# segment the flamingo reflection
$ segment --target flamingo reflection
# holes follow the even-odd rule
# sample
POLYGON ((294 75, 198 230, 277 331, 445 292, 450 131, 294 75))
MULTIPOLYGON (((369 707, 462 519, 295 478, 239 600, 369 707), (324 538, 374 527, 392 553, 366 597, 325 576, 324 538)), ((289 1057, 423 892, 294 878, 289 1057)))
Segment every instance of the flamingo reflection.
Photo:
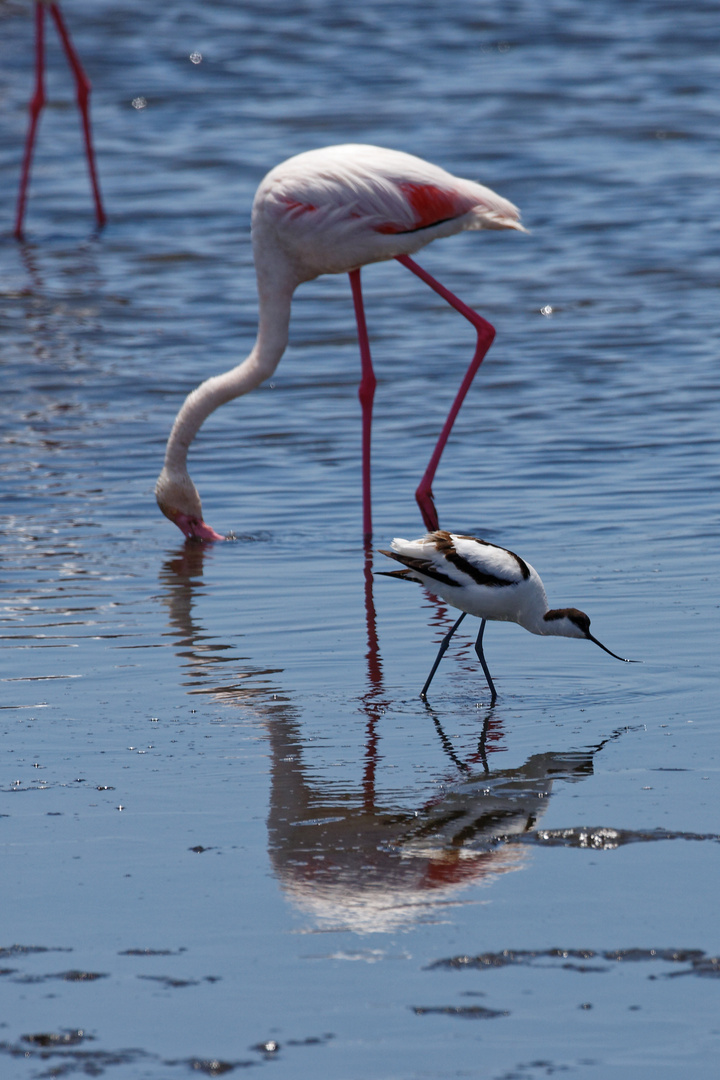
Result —
POLYGON ((545 812, 556 781, 577 782, 593 774, 593 758, 602 745, 574 751, 533 754, 518 768, 491 771, 488 766, 465 768, 416 809, 408 809, 391 796, 368 798, 367 784, 355 790, 329 782, 324 788, 313 765, 306 763, 300 723, 289 710, 283 714, 276 712, 267 733, 272 747, 272 781, 268 822, 269 851, 275 873, 286 895, 321 928, 348 929, 357 932, 387 932, 434 918, 448 904, 468 901, 465 885, 488 885, 506 873, 524 868, 530 848, 512 841, 535 828, 545 812))
POLYGON ((186 542, 178 551, 164 562, 160 572, 161 600, 167 609, 169 626, 168 634, 172 639, 178 655, 188 674, 186 685, 190 694, 210 695, 219 702, 231 705, 238 705, 256 697, 262 698, 278 689, 271 677, 278 674, 281 669, 264 668, 251 663, 248 658, 239 656, 234 648, 213 638, 195 616, 197 594, 202 590, 205 560, 212 557, 212 548, 186 542))
MULTIPOLYGON (((202 589, 205 559, 215 557, 216 549, 188 543, 162 567, 161 579, 173 643, 190 674, 187 692, 209 694, 226 706, 252 707, 254 717, 262 723, 271 753, 271 782, 267 823, 269 855, 278 883, 289 900, 318 927, 339 927, 360 932, 388 931, 437 917, 446 905, 469 901, 468 884, 487 886, 501 876, 523 868, 530 855, 531 845, 514 842, 537 827, 557 782, 576 783, 592 775, 594 757, 605 743, 578 750, 532 754, 521 766, 504 770, 491 767, 500 723, 492 706, 479 718, 477 745, 464 756, 445 732, 440 715, 418 702, 418 722, 433 723, 448 762, 413 790, 394 791, 380 776, 380 734, 395 704, 384 688, 382 658, 376 629, 371 561, 365 561, 364 593, 367 628, 367 688, 359 700, 366 716, 364 753, 349 780, 317 765, 322 748, 304 736, 305 717, 277 686, 279 671, 255 666, 229 646, 211 639, 194 611, 197 591, 202 589)), ((438 633, 448 614, 437 611, 438 633)))

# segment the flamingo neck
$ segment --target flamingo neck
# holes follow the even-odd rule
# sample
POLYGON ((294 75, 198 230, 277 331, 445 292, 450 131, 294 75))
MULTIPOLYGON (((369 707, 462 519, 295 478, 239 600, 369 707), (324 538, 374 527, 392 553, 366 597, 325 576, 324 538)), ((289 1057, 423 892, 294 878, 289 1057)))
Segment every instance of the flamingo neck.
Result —
POLYGON ((186 474, 188 449, 206 418, 220 406, 253 390, 274 372, 287 346, 292 294, 295 286, 291 282, 275 283, 269 288, 260 276, 258 280, 259 300, 259 318, 257 338, 249 356, 237 366, 221 374, 208 378, 189 394, 176 417, 166 448, 165 469, 168 473, 186 474))

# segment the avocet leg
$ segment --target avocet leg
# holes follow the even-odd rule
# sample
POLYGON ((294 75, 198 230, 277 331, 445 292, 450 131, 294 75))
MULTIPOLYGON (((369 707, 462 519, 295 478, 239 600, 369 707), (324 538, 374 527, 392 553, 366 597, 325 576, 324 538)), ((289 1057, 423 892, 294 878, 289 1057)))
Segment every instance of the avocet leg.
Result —
POLYGON ((484 672, 491 694, 491 703, 494 704, 497 698, 497 693, 486 662, 482 645, 482 641, 486 623, 486 619, 482 619, 480 628, 475 645, 475 650, 484 672))
POLYGON ((421 699, 425 700, 427 693, 429 687, 442 658, 447 649, 453 635, 467 614, 463 612, 444 637, 442 641, 434 663, 420 695, 421 699))

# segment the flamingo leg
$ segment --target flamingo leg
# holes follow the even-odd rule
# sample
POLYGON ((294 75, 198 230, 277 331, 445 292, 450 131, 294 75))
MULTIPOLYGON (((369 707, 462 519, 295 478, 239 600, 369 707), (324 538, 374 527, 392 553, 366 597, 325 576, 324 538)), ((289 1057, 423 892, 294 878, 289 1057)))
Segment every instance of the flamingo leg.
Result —
POLYGON ((361 357, 361 380, 359 388, 359 396, 362 412, 362 479, 363 501, 363 533, 366 543, 372 536, 371 485, 371 440, 372 412, 376 383, 376 378, 373 369, 364 310, 359 268, 349 272, 358 333, 358 337, 361 357))
POLYGON ((91 85, 72 42, 58 3, 50 3, 50 11, 76 82, 78 107, 81 115, 86 154, 92 187, 97 223, 100 228, 105 224, 106 218, 101 198, 91 134, 91 128, 89 112, 89 100, 91 85))
POLYGON ((426 696, 431 682, 443 656, 447 649, 451 639, 457 629, 465 617, 466 612, 462 612, 459 617, 444 637, 442 641, 437 655, 429 675, 420 694, 421 699, 426 700, 426 696))
MULTIPOLYGON (((14 234, 18 240, 23 237, 23 226, 35 140, 40 114, 45 104, 44 75, 45 60, 44 39, 44 24, 45 4, 36 1, 35 10, 36 44, 35 55, 35 90, 29 106, 30 118, 24 153, 16 215, 14 234)), ((91 87, 70 37, 58 4, 52 3, 49 8, 76 82, 78 106, 81 114, 83 132, 98 225, 104 225, 106 218, 101 198, 92 142, 89 112, 89 98, 91 87)))
POLYGON ((30 117, 26 139, 16 214, 14 236, 18 239, 22 238, 22 228, 27 198, 28 187, 36 133, 40 115, 45 103, 44 78, 44 5, 38 2, 35 6, 35 90, 29 105, 30 117))
POLYGON ((475 650, 484 672, 491 694, 491 704, 494 704, 497 698, 497 693, 484 656, 482 641, 486 623, 486 619, 482 619, 480 628, 475 645, 475 650))
POLYGON ((492 325, 460 300, 416 263, 408 255, 400 255, 395 258, 427 284, 475 327, 477 334, 477 342, 474 355, 459 388, 425 472, 416 491, 416 497, 426 528, 432 532, 440 528, 432 491, 432 484, 438 464, 458 413, 476 373, 495 337, 495 330, 492 325))

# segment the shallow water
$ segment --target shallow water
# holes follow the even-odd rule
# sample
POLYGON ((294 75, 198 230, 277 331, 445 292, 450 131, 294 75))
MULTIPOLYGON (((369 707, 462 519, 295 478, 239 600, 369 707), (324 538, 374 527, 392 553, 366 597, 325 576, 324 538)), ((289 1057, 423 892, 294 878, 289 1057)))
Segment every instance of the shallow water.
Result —
MULTIPOLYGON (((0 257, 3 475, 2 896, 0 1072, 20 1079, 63 1074, 154 1079, 271 1066, 276 1080, 592 1077, 715 1077, 718 1047, 718 450, 718 4, 490 3, 181 3, 156 11, 136 2, 68 2, 66 15, 93 82, 93 120, 109 226, 95 235, 69 75, 50 31, 49 107, 42 123, 24 244, 10 238, 31 74, 32 20, 19 4, 1 7, 4 206, 0 257), (484 644, 500 697, 492 711, 466 623, 442 663, 426 708, 417 697, 451 613, 429 595, 375 575, 386 560, 365 561, 361 533, 357 348, 347 278, 322 278, 298 290, 289 349, 271 383, 207 422, 190 458, 209 522, 238 540, 205 550, 185 543, 155 508, 152 491, 171 421, 188 389, 249 351, 256 324, 248 209, 266 169, 296 151, 344 140, 397 146, 488 184, 520 205, 530 235, 465 234, 424 250, 418 261, 494 323, 498 335, 461 413, 434 485, 442 525, 511 546, 541 570, 551 602, 587 609, 600 641, 643 665, 624 665, 576 641, 538 639, 511 625, 490 624, 484 644)), ((373 479, 375 546, 423 531, 413 492, 473 348, 471 330, 395 262, 362 272, 377 373, 373 479)))

